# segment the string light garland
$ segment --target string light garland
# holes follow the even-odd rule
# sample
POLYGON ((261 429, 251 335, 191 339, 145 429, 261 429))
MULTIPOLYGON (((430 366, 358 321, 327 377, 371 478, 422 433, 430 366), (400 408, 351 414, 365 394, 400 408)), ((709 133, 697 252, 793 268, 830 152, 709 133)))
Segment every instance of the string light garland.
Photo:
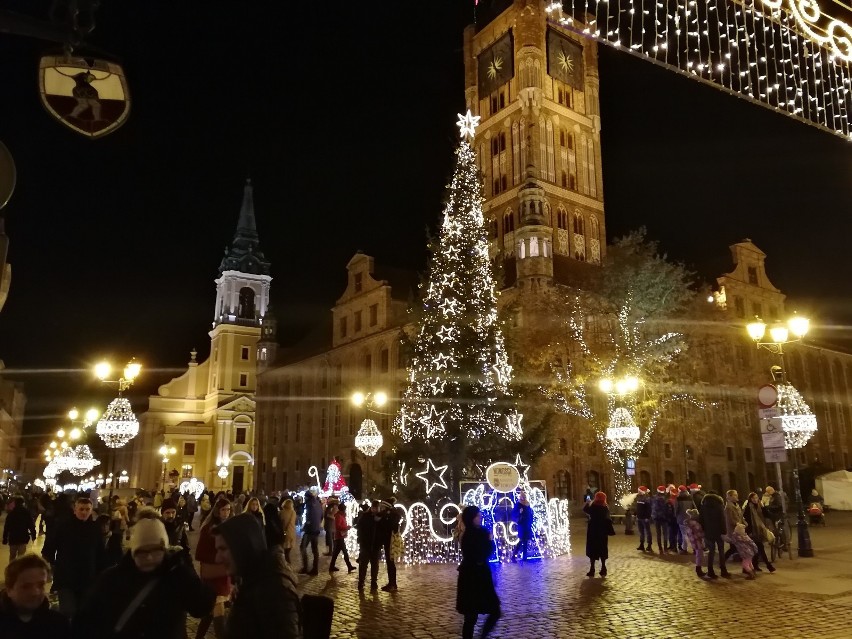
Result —
POLYGON ((554 23, 682 74, 843 137, 852 141, 852 27, 849 23, 826 15, 815 0, 573 0, 564 3, 554 2, 546 7, 548 18, 554 23))

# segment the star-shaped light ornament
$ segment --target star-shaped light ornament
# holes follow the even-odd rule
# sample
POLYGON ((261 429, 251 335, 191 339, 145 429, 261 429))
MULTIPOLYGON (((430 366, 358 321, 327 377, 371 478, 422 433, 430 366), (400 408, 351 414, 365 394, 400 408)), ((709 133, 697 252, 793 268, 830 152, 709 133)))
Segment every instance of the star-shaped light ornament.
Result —
POLYGON ((457 279, 455 271, 448 273, 443 273, 441 281, 441 286, 445 288, 451 288, 454 284, 457 279))
POLYGON ((461 236, 462 229, 462 225, 457 221, 449 217, 449 213, 445 213, 443 227, 449 237, 456 237, 461 236))
POLYGON ((455 315, 457 312, 458 300, 453 298, 445 298, 439 305, 444 317, 446 317, 449 315, 455 315))
POLYGON ((416 473, 416 477, 424 481, 426 485, 426 492, 428 496, 435 487, 447 488, 447 484, 443 476, 448 467, 447 465, 440 466, 436 466, 431 458, 427 460, 427 468, 420 472, 416 473))
POLYGON ((447 369, 449 363, 452 363, 452 357, 443 353, 439 353, 435 358, 433 358, 432 362, 436 370, 447 369))
POLYGON ((423 416, 418 420, 426 428, 426 439, 431 438, 439 434, 443 433, 445 429, 443 423, 444 418, 446 415, 447 411, 440 412, 439 414, 434 405, 431 405, 429 414, 423 416))
POLYGON ((460 129, 460 135, 464 140, 469 136, 472 140, 474 136, 476 127, 479 125, 480 120, 480 116, 473 116, 470 110, 468 110, 465 115, 458 114, 459 121, 458 119, 457 125, 460 129))
POLYGON ((525 464, 521 459, 519 452, 516 456, 516 460, 514 464, 515 468, 517 469, 521 479, 521 483, 529 483, 528 473, 530 466, 529 464, 525 464))
POLYGON ((489 79, 494 79, 503 66, 503 59, 500 57, 495 57, 489 65, 488 67, 487 74, 489 79))
POLYGON ((452 327, 442 326, 441 327, 436 334, 443 344, 447 342, 452 341, 456 336, 456 329, 452 327))
POLYGON ((558 62, 563 71, 568 72, 572 72, 574 67, 574 63, 572 58, 570 54, 566 54, 564 51, 560 51, 558 58, 558 62))

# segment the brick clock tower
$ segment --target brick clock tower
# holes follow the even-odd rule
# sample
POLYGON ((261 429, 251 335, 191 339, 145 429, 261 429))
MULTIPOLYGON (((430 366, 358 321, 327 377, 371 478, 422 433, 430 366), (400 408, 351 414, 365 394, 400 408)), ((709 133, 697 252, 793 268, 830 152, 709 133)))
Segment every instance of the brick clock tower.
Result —
POLYGON ((465 30, 464 41, 466 107, 482 117, 475 142, 485 185, 484 211, 490 225, 491 255, 502 262, 505 287, 535 288, 557 282, 570 283, 572 270, 580 263, 600 264, 605 250, 605 229, 601 166, 598 63, 597 44, 560 25, 561 10, 548 8, 546 0, 495 0, 478 4, 476 23, 465 30))

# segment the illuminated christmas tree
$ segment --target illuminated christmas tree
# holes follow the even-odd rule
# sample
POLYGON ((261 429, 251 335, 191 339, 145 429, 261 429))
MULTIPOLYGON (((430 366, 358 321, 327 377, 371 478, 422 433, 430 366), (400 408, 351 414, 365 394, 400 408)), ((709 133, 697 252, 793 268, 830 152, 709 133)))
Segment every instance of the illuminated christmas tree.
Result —
POLYGON ((408 377, 408 385, 403 394, 401 411, 394 425, 398 437, 396 460, 402 470, 398 478, 401 485, 421 491, 455 492, 461 479, 470 476, 474 466, 506 458, 522 435, 521 420, 510 394, 511 372, 497 315, 495 282, 492 276, 487 234, 482 210, 483 188, 471 143, 479 118, 468 113, 458 121, 462 138, 438 237, 430 245, 431 257, 408 377))

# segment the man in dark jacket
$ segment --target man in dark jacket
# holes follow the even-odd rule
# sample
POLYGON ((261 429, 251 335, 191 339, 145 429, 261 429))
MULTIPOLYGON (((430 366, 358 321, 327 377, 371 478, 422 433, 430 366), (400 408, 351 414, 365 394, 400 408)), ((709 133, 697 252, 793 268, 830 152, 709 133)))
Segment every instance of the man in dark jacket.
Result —
POLYGON ((34 541, 37 537, 34 520, 30 512, 25 506, 23 497, 17 494, 14 498, 14 508, 7 514, 4 526, 2 541, 3 545, 9 545, 11 562, 19 555, 23 555, 30 540, 34 541))
POLYGON ((63 615, 50 609, 45 590, 49 573, 49 564, 38 555, 30 554, 19 557, 11 562, 5 569, 5 589, 0 594, 0 637, 11 639, 68 639, 70 632, 69 622, 63 615))
POLYGON ((302 559, 302 568, 300 572, 303 574, 318 575, 318 538, 323 529, 323 508, 316 493, 313 489, 305 493, 305 504, 306 516, 304 525, 302 531, 302 538, 300 544, 300 548, 302 559), (313 565, 310 572, 307 567, 307 550, 308 544, 310 544, 313 556, 313 565))
POLYGON ((359 545, 359 574, 358 587, 359 591, 364 591, 367 568, 369 563, 371 573, 371 583, 370 590, 374 592, 378 591, 378 562, 381 545, 379 526, 382 516, 379 510, 379 501, 374 501, 370 508, 361 512, 356 523, 357 533, 357 538, 359 545))
POLYGON ((74 507, 74 514, 56 533, 56 542, 52 557, 46 557, 55 567, 53 584, 58 593, 60 611, 71 619, 75 614, 83 594, 95 578, 100 560, 100 554, 103 550, 102 538, 98 525, 91 517, 93 509, 91 501, 86 497, 76 499, 74 507))
POLYGON ((710 490, 703 499, 699 513, 699 521, 704 532, 705 545, 709 548, 708 563, 708 576, 712 579, 717 578, 713 567, 715 552, 719 551, 720 573, 722 577, 729 578, 730 576, 725 565, 725 556, 722 535, 726 533, 725 510, 725 504, 722 498, 714 490, 710 490))
POLYGON ((533 520, 534 518, 532 509, 525 492, 521 492, 513 508, 512 515, 512 519, 517 523, 518 537, 518 545, 513 554, 513 562, 520 551, 522 558, 522 562, 527 560, 529 546, 532 535, 533 520))
POLYGON ((687 542, 686 521, 688 518, 687 511, 696 507, 687 486, 681 485, 678 488, 678 493, 675 502, 675 515, 678 528, 678 547, 681 554, 688 554, 687 547, 687 542))
POLYGON ((664 543, 666 539, 668 530, 667 515, 666 486, 661 485, 657 487, 656 493, 651 499, 651 518, 655 525, 659 554, 664 554, 664 543))
POLYGON ((168 549, 168 540, 164 525, 159 519, 144 516, 136 522, 131 533, 129 549, 119 564, 101 574, 83 602, 73 621, 75 637, 113 639, 148 637, 159 639, 184 638, 186 630, 186 614, 200 618, 212 613, 216 593, 201 581, 192 566, 186 562, 182 552, 168 549))
POLYGON ((231 518, 214 528, 216 551, 216 562, 223 565, 237 585, 237 593, 232 604, 226 627, 226 639, 239 639, 246 636, 255 639, 299 639, 303 638, 299 598, 296 588, 296 579, 285 559, 282 549, 277 546, 267 551, 263 530, 252 515, 246 513, 231 518))
POLYGON ((161 511, 162 518, 169 540, 169 545, 173 547, 181 547, 188 556, 190 552, 185 522, 177 520, 177 506, 171 499, 167 499, 162 502, 161 511))
POLYGON ((651 498, 649 494, 649 489, 645 486, 639 486, 638 493, 634 503, 636 514, 637 523, 639 530, 640 543, 637 549, 641 551, 653 552, 653 540, 651 530, 651 519, 652 513, 651 498))
MULTIPOLYGON (((395 506, 396 500, 393 496, 386 501, 381 501, 381 510, 382 518, 379 523, 377 532, 379 537, 380 545, 384 549, 386 566, 388 577, 388 583, 380 589, 387 592, 397 592, 398 588, 396 578, 397 574, 395 560, 391 551, 392 534, 399 532, 400 515, 398 510, 395 506)), ((530 508, 529 512, 530 530, 532 523, 532 512, 530 508)), ((524 559, 526 559, 526 550, 524 550, 524 559)))
POLYGON ((268 547, 279 546, 283 544, 284 538, 279 509, 279 499, 275 496, 270 496, 262 509, 264 514, 265 522, 265 532, 268 547))

